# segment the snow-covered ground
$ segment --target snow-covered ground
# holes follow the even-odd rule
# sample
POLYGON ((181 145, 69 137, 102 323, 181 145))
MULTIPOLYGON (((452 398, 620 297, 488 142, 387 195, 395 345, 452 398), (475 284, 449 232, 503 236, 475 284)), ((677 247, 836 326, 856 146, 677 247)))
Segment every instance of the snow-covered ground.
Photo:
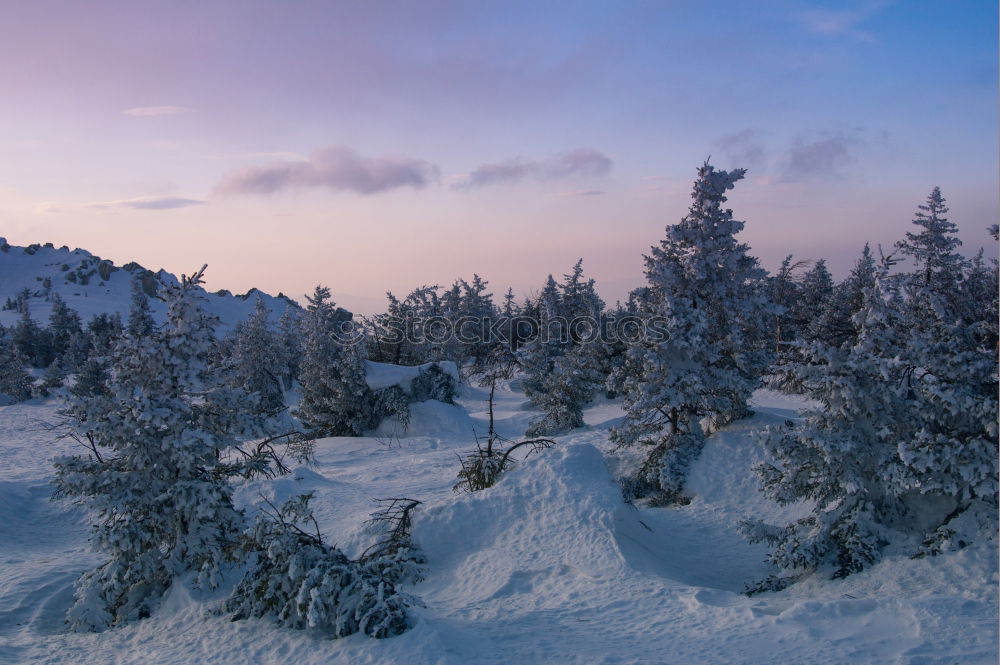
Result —
MULTIPOLYGON (((84 515, 72 506, 50 501, 51 458, 72 449, 72 442, 54 440, 41 424, 55 419, 55 402, 33 402, 0 408, 0 663, 295 663, 374 663, 471 665, 557 663, 561 664, 836 663, 991 664, 997 663, 997 555, 993 543, 922 561, 893 555, 871 569, 838 582, 814 577, 785 591, 748 598, 740 593, 745 583, 767 573, 763 547, 748 545, 736 532, 736 523, 748 515, 787 520, 802 508, 773 506, 758 494, 751 467, 761 454, 748 433, 756 427, 794 417, 795 400, 762 390, 755 398, 756 415, 714 434, 689 478, 693 504, 680 509, 636 508, 623 502, 612 471, 630 461, 611 456, 606 430, 622 415, 616 403, 600 400, 586 414, 588 428, 559 438, 558 447, 529 457, 492 489, 469 496, 452 493, 459 459, 487 429, 484 391, 466 387, 457 407, 428 401, 414 406, 409 432, 390 438, 331 438, 317 442, 316 464, 271 481, 255 481, 239 488, 237 499, 247 505, 309 491, 326 539, 355 555, 372 541, 363 524, 378 497, 405 496, 423 501, 413 532, 429 559, 424 580, 406 589, 422 598, 426 606, 414 609, 415 627, 400 637, 377 641, 360 635, 333 642, 278 628, 263 620, 233 622, 206 612, 225 590, 208 593, 177 584, 151 619, 101 634, 67 634, 61 625, 76 576, 96 562, 87 548, 84 515)), ((500 392, 496 411, 501 435, 519 437, 535 414, 524 408, 524 396, 508 385, 500 392)))

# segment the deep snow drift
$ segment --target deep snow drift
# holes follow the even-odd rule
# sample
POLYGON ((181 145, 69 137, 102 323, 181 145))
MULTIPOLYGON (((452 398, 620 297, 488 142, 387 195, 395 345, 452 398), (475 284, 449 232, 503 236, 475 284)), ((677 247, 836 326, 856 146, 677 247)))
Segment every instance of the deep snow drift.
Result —
MULTIPOLYGON (((870 569, 838 582, 814 577, 785 591, 748 598, 740 594, 745 583, 768 572, 762 547, 748 545, 736 532, 735 523, 748 516, 787 520, 800 509, 775 507, 760 496, 750 468, 762 454, 749 435, 754 428, 794 417, 795 399, 763 391, 755 396, 756 415, 712 435, 687 484, 696 500, 682 509, 637 508, 624 502, 612 476, 630 460, 611 456, 606 431, 622 414, 615 402, 599 401, 586 412, 587 428, 558 438, 558 447, 526 458, 489 491, 457 496, 452 491, 459 455, 474 448, 474 433, 486 432, 484 391, 466 387, 457 407, 430 401, 413 405, 409 429, 391 438, 334 438, 317 441, 316 464, 275 480, 246 483, 236 493, 243 506, 314 491, 313 505, 327 540, 354 556, 373 540, 363 525, 377 497, 408 496, 425 502, 415 517, 414 537, 429 558, 424 581, 406 587, 426 604, 413 610, 414 629, 399 637, 378 641, 359 635, 335 642, 276 628, 266 621, 231 622, 206 612, 227 590, 209 593, 177 584, 151 619, 98 635, 69 634, 61 627, 75 577, 96 562, 87 549, 84 516, 74 507, 50 501, 51 457, 73 447, 68 441, 55 442, 40 422, 55 420, 55 402, 0 406, 0 441, 5 459, 0 474, 0 663, 398 663, 402 665, 534 663, 656 664, 735 663, 995 663, 997 659, 997 559, 994 543, 916 562, 896 554, 870 569)), ((523 408, 524 396, 506 385, 497 402, 498 428, 504 436, 518 437, 536 414, 523 408)))

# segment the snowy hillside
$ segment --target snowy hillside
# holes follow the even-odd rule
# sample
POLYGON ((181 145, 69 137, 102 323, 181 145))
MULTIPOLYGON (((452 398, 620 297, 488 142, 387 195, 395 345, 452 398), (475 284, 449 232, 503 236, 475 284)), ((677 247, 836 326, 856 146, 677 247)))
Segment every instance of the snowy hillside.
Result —
MULTIPOLYGON (((870 569, 836 582, 815 576, 785 591, 749 597, 740 594, 745 583, 767 573, 764 546, 750 545, 737 534, 736 523, 749 515, 782 522, 797 515, 797 507, 779 508, 758 495, 751 467, 763 454, 749 433, 758 426, 794 418, 799 401, 762 390, 754 396, 756 415, 716 433, 691 471, 687 486, 696 498, 689 506, 673 509, 636 507, 623 501, 614 470, 631 462, 612 453, 606 430, 623 415, 617 403, 602 399, 585 411, 587 427, 558 438, 558 446, 525 459, 491 489, 461 496, 452 491, 459 458, 487 428, 485 392, 465 386, 456 406, 430 401, 413 405, 409 429, 396 438, 344 437, 318 440, 315 464, 274 480, 254 480, 239 487, 237 497, 243 506, 259 505, 262 497, 276 503, 298 493, 313 492, 315 513, 326 539, 354 557, 373 540, 363 525, 377 497, 410 497, 424 502, 415 516, 414 537, 428 558, 423 581, 405 587, 425 603, 414 610, 415 628, 398 637, 378 641, 359 635, 327 641, 277 627, 264 620, 234 622, 207 612, 226 590, 211 593, 176 584, 152 618, 99 634, 67 634, 62 623, 76 576, 96 563, 87 547, 84 515, 74 506, 50 501, 51 458, 74 447, 67 441, 54 441, 40 424, 55 417, 56 403, 36 401, 0 408, 0 444, 5 456, 0 482, 0 663, 372 663, 481 665, 559 663, 642 665, 716 663, 854 663, 991 664, 997 661, 997 555, 992 542, 920 561, 892 554, 870 569)), ((502 385, 495 407, 500 434, 519 437, 533 417, 515 383, 502 385)))
MULTIPOLYGON (((133 262, 120 267, 83 249, 56 248, 51 243, 23 247, 8 245, 5 238, 0 237, 0 304, 13 299, 26 288, 30 292, 29 310, 33 319, 44 326, 51 310, 49 300, 52 294, 57 294, 87 322, 93 315, 101 313, 118 313, 127 319, 132 279, 141 279, 148 295, 154 295, 158 282, 177 283, 179 277, 161 270, 155 273, 133 262)), ((246 319, 260 294, 271 313, 272 320, 276 321, 292 301, 281 293, 275 297, 252 288, 247 294, 234 295, 224 290, 206 294, 205 309, 220 319, 219 333, 224 334, 235 324, 246 319)), ((20 315, 14 310, 2 310, 0 314, 0 324, 11 326, 20 315)), ((165 314, 165 304, 151 297, 153 316, 161 322, 165 314)))

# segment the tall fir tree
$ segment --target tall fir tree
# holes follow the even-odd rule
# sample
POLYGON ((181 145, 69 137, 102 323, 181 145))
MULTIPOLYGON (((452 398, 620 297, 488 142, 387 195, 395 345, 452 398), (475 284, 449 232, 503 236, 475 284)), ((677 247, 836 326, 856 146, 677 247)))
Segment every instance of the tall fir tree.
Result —
POLYGON ((698 171, 689 212, 679 223, 666 227, 666 238, 645 258, 648 290, 644 292, 643 309, 654 329, 631 342, 624 362, 611 382, 623 392, 626 415, 622 424, 614 429, 611 437, 621 445, 648 444, 652 449, 640 474, 639 489, 661 494, 664 501, 680 500, 688 467, 704 445, 703 417, 721 425, 747 413, 747 401, 772 359, 765 336, 775 309, 767 297, 765 275, 747 246, 734 238, 745 224, 733 218, 732 211, 723 207, 727 192, 744 176, 745 170, 719 171, 706 162, 698 171))

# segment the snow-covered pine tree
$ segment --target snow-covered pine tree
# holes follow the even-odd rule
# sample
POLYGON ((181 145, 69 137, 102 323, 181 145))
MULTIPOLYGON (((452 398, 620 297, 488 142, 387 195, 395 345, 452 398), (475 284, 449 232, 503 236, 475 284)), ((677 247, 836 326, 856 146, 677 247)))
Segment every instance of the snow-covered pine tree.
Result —
POLYGON ((898 242, 897 247, 903 255, 911 257, 917 266, 915 283, 940 293, 953 288, 961 281, 967 262, 956 250, 962 244, 957 235, 957 226, 945 217, 949 210, 939 187, 934 187, 924 204, 919 205, 912 223, 922 229, 919 233, 907 233, 904 240, 898 242))
POLYGON ((903 345, 899 315, 892 303, 897 299, 884 266, 875 286, 865 289, 865 300, 857 317, 857 342, 852 346, 835 346, 817 342, 802 347, 802 362, 783 366, 818 406, 802 412, 805 423, 766 429, 761 436, 769 461, 756 467, 765 495, 783 506, 805 500, 815 502, 810 515, 780 526, 749 520, 742 525, 743 533, 753 542, 766 542, 773 547, 768 559, 782 570, 784 575, 765 580, 750 591, 779 589, 824 565, 833 565, 836 578, 853 573, 875 561, 886 541, 885 527, 901 516, 901 489, 910 483, 896 452, 898 427, 909 419, 906 388, 885 378, 898 374, 895 360, 903 345))
POLYGON ((593 398, 595 392, 603 383, 605 376, 600 369, 600 348, 596 343, 577 345, 563 355, 554 359, 551 371, 542 379, 542 389, 534 400, 535 405, 543 412, 542 416, 530 424, 526 432, 528 437, 558 434, 584 426, 583 409, 593 398))
POLYGON ((227 363, 229 367, 231 384, 240 387, 256 395, 257 404, 255 412, 264 417, 274 417, 285 408, 285 403, 282 376, 286 370, 281 353, 280 340, 271 329, 268 319, 270 312, 259 293, 253 311, 237 330, 232 356, 227 363))
POLYGON ((652 449, 638 479, 637 491, 661 493, 661 501, 683 501, 682 490, 688 467, 699 454, 704 442, 701 420, 706 417, 718 425, 745 415, 749 398, 771 360, 766 336, 774 309, 766 294, 765 273, 735 236, 745 225, 722 206, 727 200, 725 193, 744 176, 745 170, 719 171, 707 163, 698 169, 689 212, 679 223, 666 227, 666 237, 646 258, 646 277, 649 284, 643 295, 642 309, 654 329, 630 343, 626 359, 610 382, 623 392, 626 415, 622 425, 614 429, 611 436, 620 445, 649 445, 652 449))
POLYGON ((106 357, 111 355, 114 346, 123 334, 124 330, 121 319, 118 313, 111 314, 101 313, 92 317, 87 326, 87 335, 90 341, 88 356, 106 357))
POLYGON ((793 261, 793 255, 789 254, 784 258, 780 267, 776 274, 769 279, 771 299, 773 303, 779 307, 774 316, 774 346, 776 355, 780 355, 783 343, 791 341, 797 337, 799 330, 792 312, 792 307, 799 297, 800 287, 799 282, 801 277, 798 273, 806 263, 804 260, 793 261))
POLYGON ((3 343, 0 347, 0 394, 15 402, 19 402, 30 398, 32 394, 33 381, 25 366, 23 359, 17 347, 13 344, 3 343))
POLYGON ((525 394, 532 403, 537 405, 537 399, 545 392, 545 380, 551 372, 556 358, 562 355, 569 344, 570 337, 566 319, 562 315, 559 288, 553 277, 549 275, 543 288, 537 299, 538 329, 536 336, 518 351, 518 361, 523 373, 522 386, 525 394))
POLYGON ((156 327, 151 312, 150 303, 143 287, 141 278, 133 277, 131 284, 131 302, 125 331, 133 338, 146 337, 151 335, 156 327))
POLYGON ((62 374, 75 370, 82 363, 86 356, 86 342, 83 332, 81 320, 78 314, 68 306, 58 293, 54 293, 51 297, 51 313, 49 319, 49 335, 51 339, 53 362, 57 364, 62 374))
POLYGON ((219 456, 242 436, 256 435, 255 423, 245 415, 245 393, 219 385, 207 370, 207 359, 214 340, 211 321, 199 304, 202 269, 179 284, 166 286, 167 324, 149 335, 128 337, 116 350, 107 395, 89 395, 71 407, 70 414, 84 431, 93 451, 89 456, 62 457, 55 460, 57 488, 62 496, 81 499, 93 516, 92 546, 106 557, 104 564, 82 576, 77 585, 75 605, 68 612, 68 623, 74 630, 100 630, 147 616, 178 575, 192 570, 201 584, 215 585, 221 564, 228 558, 241 526, 241 516, 233 506, 225 475, 219 472, 219 456))
POLYGON ((291 390, 294 381, 298 379, 302 355, 302 344, 301 321, 298 308, 287 306, 279 320, 278 327, 278 333, 279 355, 281 363, 281 377, 285 390, 291 390))
POLYGON ((30 315, 30 307, 27 298, 19 301, 20 318, 11 332, 11 344, 16 347, 21 357, 32 366, 42 368, 47 367, 55 357, 52 351, 51 337, 46 329, 41 328, 30 315))
POLYGON ((817 342, 804 346, 802 362, 786 368, 819 406, 805 412, 805 424, 768 430, 762 437, 771 462, 757 468, 766 495, 780 503, 816 502, 811 514, 782 527, 749 521, 743 529, 751 540, 768 542, 773 548, 770 558, 785 574, 761 582, 759 590, 779 588, 814 569, 830 565, 838 577, 858 571, 878 559, 886 543, 909 538, 912 551, 925 555, 995 537, 997 521, 998 427, 996 348, 984 323, 970 325, 954 317, 950 306, 927 278, 924 265, 901 281, 888 275, 888 261, 884 261, 873 286, 863 289, 864 303, 854 318, 855 343, 834 345, 817 342))
POLYGON ((846 344, 851 347, 857 340, 857 329, 854 321, 856 315, 862 308, 866 292, 875 286, 876 264, 869 245, 866 243, 861 255, 847 278, 835 287, 819 317, 812 321, 804 335, 804 339, 811 341, 817 340, 829 345, 838 346, 846 344))
POLYGON ((800 337, 807 337, 811 324, 821 316, 833 294, 834 284, 832 276, 827 268, 825 259, 818 259, 809 270, 804 273, 800 282, 797 297, 792 304, 792 315, 800 337))
POLYGON ((352 344, 342 344, 337 333, 340 322, 327 287, 317 286, 312 296, 307 296, 308 305, 303 324, 303 353, 300 376, 302 398, 299 407, 294 414, 311 434, 318 436, 359 436, 372 425, 371 393, 365 382, 364 351, 362 340, 352 344))

